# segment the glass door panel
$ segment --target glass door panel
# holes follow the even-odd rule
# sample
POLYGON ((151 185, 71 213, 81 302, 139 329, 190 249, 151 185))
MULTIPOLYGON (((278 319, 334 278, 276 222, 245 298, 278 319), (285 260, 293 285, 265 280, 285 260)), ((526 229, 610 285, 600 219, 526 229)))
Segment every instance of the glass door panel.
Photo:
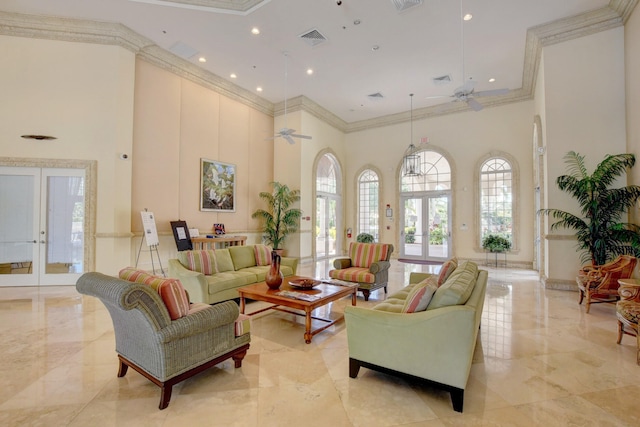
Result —
POLYGON ((450 198, 446 195, 441 195, 437 196, 428 196, 428 222, 429 226, 428 233, 428 246, 427 259, 437 260, 441 259, 443 260, 449 258, 449 244, 451 235, 449 226, 450 222, 448 204, 450 198))
POLYGON ((322 258, 327 256, 327 229, 326 222, 327 224, 327 219, 325 215, 327 202, 326 198, 322 196, 318 196, 316 199, 316 258, 322 258))
POLYGON ((1 167, 0 172, 0 286, 21 286, 37 284, 37 270, 33 264, 38 262, 39 249, 37 242, 39 223, 39 216, 34 215, 36 207, 39 203, 40 170, 36 168, 17 168, 1 167))
POLYGON ((424 222, 424 198, 420 197, 407 197, 403 199, 403 206, 401 222, 403 225, 401 232, 401 244, 400 257, 408 259, 424 259, 426 252, 424 242, 424 230, 423 226, 424 222))
POLYGON ((321 258, 335 256, 339 247, 337 234, 338 210, 338 201, 336 197, 323 195, 318 195, 316 199, 316 258, 321 258))
POLYGON ((46 190, 43 194, 41 218, 41 229, 46 231, 41 232, 42 259, 41 270, 42 274, 41 284, 64 284, 74 283, 83 271, 84 237, 84 172, 80 170, 66 169, 48 169, 43 171, 43 185, 46 190))

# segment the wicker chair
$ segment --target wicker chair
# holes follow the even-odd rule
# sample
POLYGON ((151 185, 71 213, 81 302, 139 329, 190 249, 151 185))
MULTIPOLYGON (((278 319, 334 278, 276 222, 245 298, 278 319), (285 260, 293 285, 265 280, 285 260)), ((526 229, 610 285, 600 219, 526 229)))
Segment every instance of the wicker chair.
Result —
POLYGON ((626 255, 621 255, 611 262, 598 266, 586 266, 581 269, 579 274, 576 278, 579 290, 579 305, 586 296, 586 313, 589 313, 590 305, 594 303, 598 303, 607 302, 611 303, 616 302, 619 298, 618 290, 619 286, 618 279, 630 278, 637 262, 637 258, 626 255))
POLYGON ((640 281, 635 281, 636 283, 626 282, 621 284, 618 291, 621 298, 616 305, 616 313, 618 321, 618 332, 617 343, 620 344, 624 334, 636 337, 637 343, 637 364, 640 365, 640 334, 638 334, 638 325, 640 318, 640 281))
POLYGON ((113 321, 119 365, 118 377, 124 377, 129 366, 161 388, 160 409, 166 409, 171 398, 172 386, 229 358, 233 358, 236 368, 241 367, 242 361, 249 347, 250 333, 235 336, 235 322, 239 315, 239 308, 235 302, 229 301, 212 306, 204 305, 173 321, 164 302, 152 287, 93 272, 81 276, 76 285, 78 292, 98 298, 107 308, 113 321))

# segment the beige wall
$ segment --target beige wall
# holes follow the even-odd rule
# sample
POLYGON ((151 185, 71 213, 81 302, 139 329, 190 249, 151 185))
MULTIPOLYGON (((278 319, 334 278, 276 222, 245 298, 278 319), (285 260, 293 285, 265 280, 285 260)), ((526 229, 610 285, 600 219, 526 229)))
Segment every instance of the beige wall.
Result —
POLYGON ((97 167, 96 270, 112 273, 130 261, 131 162, 118 159, 118 153, 131 153, 132 143, 133 117, 134 54, 120 47, 0 36, 2 99, 0 103, 0 150, 1 156, 43 159, 76 159, 97 161, 97 167), (57 136, 55 141, 36 141, 19 138, 24 134, 43 134, 57 136))
MULTIPOLYGON (((627 152, 635 154, 637 161, 640 161, 640 60, 640 11, 636 10, 627 22, 625 28, 624 42, 625 44, 625 58, 626 112, 627 152)), ((633 184, 640 184, 640 166, 637 162, 629 181, 633 184)), ((633 213, 632 219, 636 224, 640 219, 640 213, 637 208, 633 213)))
MULTIPOLYGON (((557 177, 566 173, 565 154, 572 150, 586 156, 587 167, 591 170, 608 154, 624 153, 626 149, 624 63, 624 28, 617 28, 544 48, 544 103, 541 107, 545 118, 546 152, 544 156, 547 172, 547 206, 579 214, 577 202, 558 189, 555 183, 557 177)), ((576 242, 570 229, 554 231, 547 230, 548 284, 574 286, 573 278, 580 265, 579 257, 575 248, 576 242)))
MULTIPOLYGON (((269 183, 273 180, 273 143, 264 139, 273 133, 273 119, 240 103, 141 60, 136 60, 134 149, 133 158, 133 181, 131 219, 133 231, 138 235, 143 231, 139 212, 146 208, 154 213, 160 239, 160 257, 165 260, 175 256, 176 250, 169 221, 184 219, 190 228, 198 228, 201 234, 211 232, 214 223, 224 223, 227 231, 232 234, 250 235, 249 243, 257 242, 260 237, 259 223, 251 218, 252 212, 262 206, 257 196, 260 191, 270 191, 269 183), (200 162, 202 158, 236 165, 236 199, 234 212, 200 211, 200 162)), ((140 265, 150 268, 150 257, 144 245, 140 265)), ((132 247, 137 251, 140 244, 140 237, 134 239, 132 247)))

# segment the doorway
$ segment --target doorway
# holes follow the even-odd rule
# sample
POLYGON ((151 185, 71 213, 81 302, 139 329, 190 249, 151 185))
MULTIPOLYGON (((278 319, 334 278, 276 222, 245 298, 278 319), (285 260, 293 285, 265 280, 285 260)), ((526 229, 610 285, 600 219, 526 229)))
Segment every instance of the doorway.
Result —
POLYGON ((450 227, 451 222, 449 194, 442 193, 438 194, 431 194, 404 196, 402 198, 401 222, 403 226, 401 231, 400 258, 418 260, 443 261, 450 257, 451 238, 450 227))
POLYGON ((25 167, 0 167, 0 241, 0 286, 27 286, 73 284, 87 268, 85 264, 86 243, 85 239, 86 197, 86 183, 85 169, 25 167))

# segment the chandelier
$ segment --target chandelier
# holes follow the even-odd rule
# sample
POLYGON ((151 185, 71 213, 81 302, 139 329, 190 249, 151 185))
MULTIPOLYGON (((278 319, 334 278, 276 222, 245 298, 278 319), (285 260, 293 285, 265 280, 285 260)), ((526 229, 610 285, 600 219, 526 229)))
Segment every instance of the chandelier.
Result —
POLYGON ((410 94, 411 106, 411 112, 410 121, 411 133, 410 144, 404 154, 403 159, 403 176, 408 177, 418 176, 422 175, 421 166, 421 159, 417 149, 413 142, 413 102, 412 104, 413 97, 413 93, 410 94))

